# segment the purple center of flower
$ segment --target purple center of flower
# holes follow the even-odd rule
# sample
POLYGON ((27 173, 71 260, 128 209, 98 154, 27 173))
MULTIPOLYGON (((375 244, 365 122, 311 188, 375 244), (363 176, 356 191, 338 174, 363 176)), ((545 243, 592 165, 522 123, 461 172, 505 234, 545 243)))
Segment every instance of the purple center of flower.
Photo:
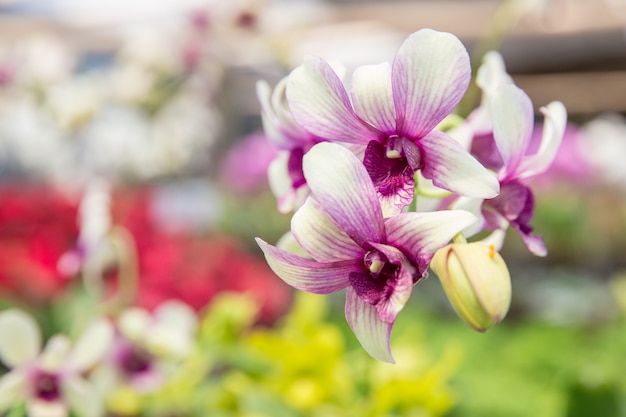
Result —
POLYGON ((369 304, 376 305, 382 300, 388 299, 394 292, 399 276, 401 267, 390 262, 386 256, 377 250, 373 250, 364 255, 364 264, 368 271, 366 272, 352 272, 349 277, 351 285, 359 297, 369 304))
POLYGON ((59 382, 59 376, 55 374, 40 371, 35 374, 33 381, 34 396, 41 400, 51 402, 56 401, 61 397, 61 392, 59 382))
POLYGON ((379 196, 383 198, 392 198, 397 199, 399 208, 410 204, 413 199, 415 171, 420 168, 421 159, 419 147, 411 141, 401 137, 393 136, 386 139, 383 143, 375 141, 370 141, 366 149, 363 162, 379 196))
POLYGON ((126 375, 131 376, 145 372, 150 369, 152 361, 152 356, 146 350, 136 346, 129 346, 128 349, 125 349, 120 356, 120 368, 126 375))

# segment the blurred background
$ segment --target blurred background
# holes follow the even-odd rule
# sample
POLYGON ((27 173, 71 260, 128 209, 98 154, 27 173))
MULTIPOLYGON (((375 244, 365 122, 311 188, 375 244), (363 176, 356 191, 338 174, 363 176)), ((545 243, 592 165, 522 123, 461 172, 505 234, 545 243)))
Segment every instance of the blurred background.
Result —
MULTIPOLYGON (((95 181, 106 181, 105 223, 128 231, 136 263, 132 303, 150 311, 166 300, 179 299, 193 308, 203 320, 199 338, 206 360, 204 371, 182 395, 179 391, 163 404, 150 397, 137 395, 133 406, 117 397, 109 401, 110 416, 534 416, 626 416, 626 17, 626 0, 415 0, 411 1, 315 0, 0 0, 0 306, 25 308, 39 319, 45 336, 68 328, 73 316, 88 308, 94 297, 75 267, 86 192, 95 181), (540 259, 528 253, 517 235, 510 235, 502 252, 512 274, 514 299, 508 318, 485 334, 477 334, 456 317, 434 277, 419 283, 406 312, 399 317, 392 340, 399 366, 376 364, 360 348, 344 322, 342 297, 297 296, 268 269, 253 239, 257 235, 272 243, 289 229, 289 215, 279 214, 266 180, 267 166, 276 154, 263 135, 254 84, 261 78, 273 85, 311 53, 348 67, 391 60, 404 37, 423 27, 452 32, 468 47, 475 70, 487 50, 499 50, 516 83, 528 93, 537 109, 553 100, 563 101, 570 115, 566 135, 551 170, 533 182, 537 205, 533 226, 545 241, 550 255, 540 259)), ((113 297, 119 290, 120 264, 104 267, 98 296, 113 297)), ((458 111, 467 115, 480 98, 473 86, 458 111)))

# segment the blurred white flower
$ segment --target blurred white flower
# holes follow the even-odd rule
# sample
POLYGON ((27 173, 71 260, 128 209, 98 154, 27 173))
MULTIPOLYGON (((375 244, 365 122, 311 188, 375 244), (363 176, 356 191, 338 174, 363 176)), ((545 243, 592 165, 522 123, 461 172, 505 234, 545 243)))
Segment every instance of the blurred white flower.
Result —
POLYGON ((84 378, 84 373, 90 370, 101 360, 108 350, 113 336, 112 326, 105 320, 95 322, 89 327, 85 331, 72 347, 68 338, 63 335, 52 336, 41 353, 42 337, 35 321, 27 314, 19 310, 8 310, 0 313, 0 360, 12 369, 0 378, 0 413, 25 402, 29 417, 67 417, 70 411, 80 417, 99 417, 104 415, 102 400, 88 380, 84 378))
POLYGON ((162 304, 151 313, 141 308, 135 307, 125 310, 118 318, 118 335, 115 341, 109 361, 109 366, 100 368, 96 376, 101 389, 106 390, 125 382, 138 391, 143 392, 149 392, 159 387, 172 369, 183 359, 192 352, 197 324, 197 318, 194 311, 187 305, 179 301, 171 300, 162 304))

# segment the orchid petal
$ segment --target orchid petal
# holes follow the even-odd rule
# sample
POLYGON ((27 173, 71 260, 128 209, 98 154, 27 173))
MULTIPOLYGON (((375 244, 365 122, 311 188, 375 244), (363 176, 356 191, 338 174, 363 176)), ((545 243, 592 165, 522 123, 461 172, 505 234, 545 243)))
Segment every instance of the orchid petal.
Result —
POLYGON ((20 404, 27 392, 27 385, 28 379, 26 373, 14 370, 5 374, 0 377, 0 415, 14 405, 20 404))
POLYGON ((68 360, 68 366, 81 371, 90 369, 92 367, 104 357, 111 345, 113 340, 114 332, 112 325, 106 320, 99 320, 90 325, 76 342, 68 360))
POLYGON ((403 213, 385 220, 385 224, 387 231, 388 244, 399 249, 418 265, 420 269, 419 273, 424 273, 431 258, 438 249, 444 246, 460 231, 474 223, 477 219, 473 214, 462 210, 446 210, 437 212, 419 213, 403 213))
POLYGON ((289 174, 289 160, 291 155, 291 151, 280 151, 268 168, 268 180, 271 191, 277 197, 277 207, 279 212, 284 213, 290 212, 301 206, 309 194, 309 190, 305 183, 296 187, 293 181, 289 174))
POLYGON ((328 142, 315 145, 304 157, 303 168, 306 179, 313 196, 329 216, 361 247, 366 241, 384 242, 384 229, 382 211, 371 179, 365 168, 355 155, 346 148, 340 145, 328 142))
POLYGON ((483 204, 484 200, 479 198, 463 197, 459 197, 457 201, 449 207, 453 210, 463 210, 471 213, 478 219, 473 224, 463 230, 463 232, 466 237, 470 237, 482 231, 485 225, 486 221, 482 213, 483 204))
POLYGON ((69 412, 65 404, 61 401, 49 401, 36 399, 32 399, 27 402, 26 410, 29 417, 68 417, 69 412))
POLYGON ((366 143, 379 137, 380 133, 364 122, 354 113, 347 93, 341 81, 329 64, 317 57, 307 56, 302 65, 292 71, 287 82, 287 97, 291 111, 296 122, 309 132, 319 137, 335 141, 353 143, 366 143))
POLYGON ((555 101, 542 108, 541 110, 545 118, 542 138, 540 146, 536 154, 531 156, 527 156, 522 162, 520 166, 518 178, 528 178, 542 173, 546 171, 554 159, 563 138, 567 121, 567 111, 561 102, 555 101))
POLYGON ((505 167, 505 174, 503 179, 514 176, 518 171, 518 167, 527 150, 532 133, 534 120, 534 113, 531 100, 523 90, 512 84, 504 84, 491 93, 491 108, 493 120, 494 137, 499 151, 503 159, 505 167))
POLYGON ((510 84, 514 82, 507 72, 503 57, 498 51, 489 51, 484 55, 481 66, 478 68, 476 76, 476 83, 487 96, 498 87, 505 84, 510 84))
POLYGON ((131 307, 122 312, 119 317, 117 322, 118 328, 124 337, 132 341, 140 341, 145 338, 151 324, 152 318, 149 312, 142 308, 138 307, 131 307))
POLYGON ((196 330, 198 322, 197 316, 192 308, 183 302, 176 300, 170 300, 163 303, 155 309, 153 314, 155 321, 167 327, 175 328, 179 331, 185 334, 191 334, 196 330))
POLYGON ((319 262, 331 262, 360 258, 364 257, 365 251, 350 238, 319 206, 314 200, 308 199, 305 203, 294 215, 291 222, 291 229, 298 242, 309 255, 319 262))
POLYGON ((69 356, 71 345, 69 338, 65 335, 57 334, 50 338, 47 342, 39 358, 39 367, 47 372, 56 372, 62 368, 69 356))
POLYGON ((319 263, 315 261, 298 256, 268 244, 257 237, 256 241, 264 253, 268 264, 275 274, 289 285, 297 289, 308 292, 318 294, 327 294, 335 292, 347 287, 349 283, 348 277, 350 272, 356 271, 363 268, 363 260, 361 259, 329 263, 319 263))
POLYGON ((417 142, 422 149, 422 156, 423 164, 422 173, 425 178, 432 179, 434 185, 464 196, 483 198, 493 198, 499 193, 499 183, 496 177, 483 166, 456 141, 442 132, 434 131, 417 142))
POLYGON ((380 320, 376 307, 362 300, 352 288, 347 288, 346 297, 345 313, 348 324, 366 352, 376 359, 384 362, 395 363, 390 348, 390 339, 393 323, 386 323, 380 320))
POLYGON ((359 116, 382 132, 390 135, 396 133, 396 114, 393 99, 393 94, 391 80, 391 66, 387 63, 383 63, 378 65, 367 65, 359 67, 354 71, 352 78, 352 89, 351 91, 354 107, 359 116))
POLYGON ((99 417, 103 415, 103 404, 98 393, 91 384, 79 377, 71 376, 63 380, 63 391, 64 397, 70 407, 78 416, 85 417, 99 417))
POLYGON ((41 335, 37 324, 31 316, 19 310, 8 310, 0 313, 0 348, 0 360, 7 365, 11 367, 19 366, 36 358, 41 348, 41 335))
POLYGON ((396 55, 392 68, 393 97, 397 114, 397 129, 399 134, 415 139, 420 138, 427 134, 455 108, 465 93, 471 77, 471 71, 468 53, 458 38, 451 34, 423 28, 409 36, 400 47, 396 55))

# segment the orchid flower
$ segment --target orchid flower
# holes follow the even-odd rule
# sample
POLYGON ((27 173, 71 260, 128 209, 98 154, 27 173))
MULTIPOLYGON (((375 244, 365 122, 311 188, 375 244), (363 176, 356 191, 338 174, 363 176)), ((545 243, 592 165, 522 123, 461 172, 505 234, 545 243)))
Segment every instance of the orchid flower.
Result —
POLYGON ((302 205, 309 193, 302 171, 302 156, 315 144, 322 140, 307 132, 298 125, 293 119, 287 105, 285 96, 286 78, 283 78, 272 91, 267 83, 263 81, 257 82, 256 89, 261 108, 261 117, 265 133, 269 141, 275 145, 280 151, 271 163, 268 170, 268 178, 271 190, 278 199, 278 210, 283 213, 291 212, 302 205))
POLYGON ((469 57, 463 44, 452 34, 425 29, 412 33, 400 47, 391 66, 387 63, 358 67, 353 73, 349 95, 340 79, 327 62, 314 56, 306 57, 304 63, 289 75, 286 88, 288 104, 295 121, 311 134, 329 141, 362 145, 365 149, 363 161, 374 184, 386 217, 396 214, 413 201, 416 171, 420 170, 424 177, 432 180, 435 185, 458 194, 484 198, 494 198, 499 192, 497 180, 456 141, 443 132, 434 129, 457 105, 466 91, 471 75, 469 57))
POLYGON ((184 358, 191 353, 193 346, 193 340, 197 326, 197 319, 193 309, 181 302, 172 300, 159 305, 152 314, 144 309, 136 307, 125 310, 118 319, 118 334, 114 341, 110 361, 114 365, 103 370, 96 376, 101 385, 114 385, 119 380, 127 383, 139 392, 149 392, 159 387, 165 379, 168 366, 184 358))
POLYGON ((350 150, 338 144, 325 142, 316 145, 304 156, 303 171, 312 195, 292 218, 292 232, 301 247, 312 259, 296 255, 257 239, 269 265, 278 276, 291 286, 307 292, 325 294, 347 289, 345 311, 347 322, 366 351, 373 357, 382 361, 393 362, 390 347, 390 334, 397 316, 409 298, 414 284, 427 275, 428 265, 436 250, 445 245, 453 236, 476 220, 472 214, 464 211, 444 211, 428 213, 403 213, 384 219, 375 186, 364 165, 350 150))
POLYGON ((533 229, 530 225, 534 210, 534 197, 531 189, 526 184, 527 180, 542 173, 549 167, 555 156, 564 134, 567 117, 566 109, 561 102, 555 101, 540 109, 545 118, 541 142, 536 153, 527 155, 534 126, 534 114, 532 102, 525 92, 513 84, 502 84, 491 93, 490 105, 491 117, 493 124, 493 149, 489 152, 484 152, 482 157, 489 160, 485 163, 497 171, 497 176, 501 189, 500 195, 494 198, 485 200, 460 199, 453 207, 458 208, 472 207, 468 210, 482 212, 488 228, 496 231, 505 229, 510 225, 519 233, 528 249, 535 255, 545 256, 547 252, 541 237, 532 233, 533 229))
POLYGON ((83 377, 84 373, 90 370, 102 359, 110 346, 113 335, 112 325, 103 320, 92 323, 72 347, 69 339, 63 335, 56 335, 50 339, 40 354, 42 336, 36 323, 29 315, 19 310, 7 310, 0 314, 0 360, 12 369, 0 379, 0 415, 11 407, 26 402, 26 410, 29 417, 68 417, 71 411, 80 417, 99 417, 105 415, 101 399, 92 384, 83 377))

